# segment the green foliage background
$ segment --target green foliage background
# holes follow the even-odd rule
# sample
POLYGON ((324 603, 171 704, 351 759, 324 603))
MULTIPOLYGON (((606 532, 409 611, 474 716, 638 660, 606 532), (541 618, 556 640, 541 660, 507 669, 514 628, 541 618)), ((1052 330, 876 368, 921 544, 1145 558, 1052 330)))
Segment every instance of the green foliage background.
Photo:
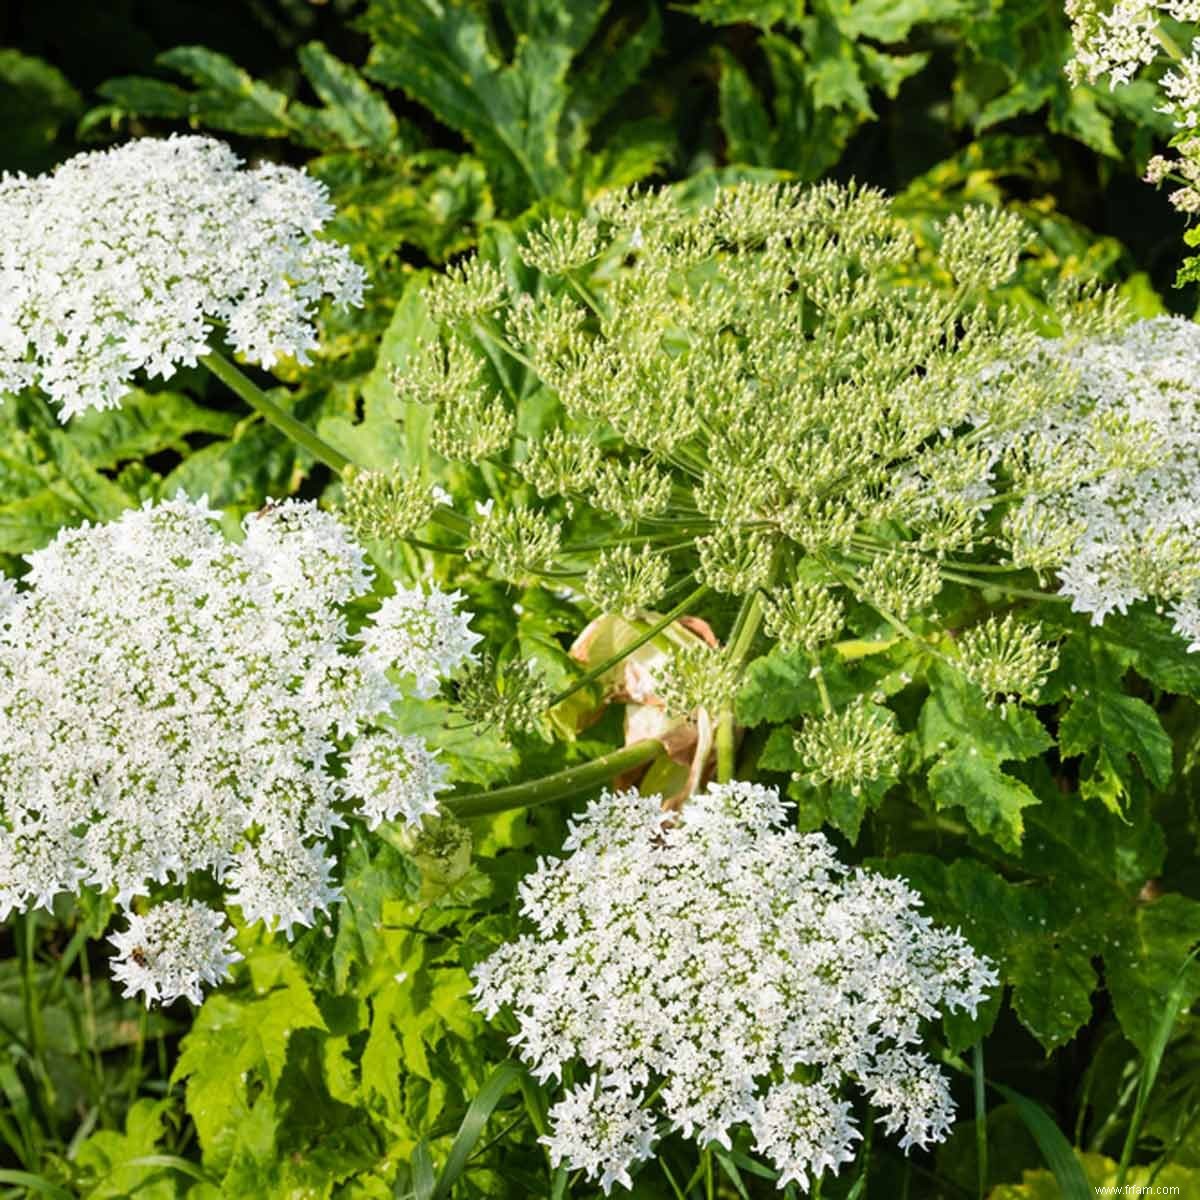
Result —
MULTIPOLYGON (((474 246, 510 262, 513 233, 536 215, 578 210, 602 189, 648 180, 695 192, 736 178, 855 179, 887 187, 918 234, 969 202, 1013 205, 1041 237, 1027 276, 1084 275, 1121 283, 1137 312, 1194 311, 1194 291, 1173 289, 1183 223, 1137 173, 1168 132, 1148 90, 1068 89, 1066 20, 1047 0, 381 0, 113 3, 14 0, 0 15, 0 169, 41 171, 73 153, 134 135, 192 129, 227 137, 243 154, 301 164, 328 183, 339 213, 334 230, 372 274, 366 308, 327 318, 317 366, 272 380, 273 394, 333 443, 369 465, 402 464, 448 482, 458 498, 487 498, 501 483, 440 462, 426 446, 421 415, 398 407, 386 377, 431 330, 417 291, 429 274, 474 246)), ((987 709, 953 672, 908 660, 903 646, 828 660, 831 689, 882 688, 901 717, 917 779, 876 797, 873 812, 795 790, 806 820, 837 830, 850 854, 915 881, 935 918, 958 926, 1000 965, 1007 988, 975 1021, 949 1020, 944 1044, 960 1071, 958 1131, 937 1153, 903 1158, 881 1138, 864 1165, 826 1186, 826 1197, 1082 1196, 1112 1179, 1161 1038, 1171 1042, 1136 1125, 1135 1168, 1126 1181, 1200 1186, 1200 1039, 1187 1009, 1200 991, 1200 977, 1178 972, 1200 933, 1196 808, 1200 666, 1152 613, 1091 628, 1050 609, 1035 614, 1064 639, 1062 661, 1039 712, 987 709)), ((333 922, 286 945, 246 934, 238 978, 198 1009, 147 1015, 109 988, 97 936, 110 914, 71 907, 15 923, 4 935, 0 980, 0 1184, 15 1195, 190 1197, 586 1196, 592 1191, 548 1167, 538 1143, 550 1094, 507 1061, 506 1029, 486 1025, 469 1004, 467 969, 513 931, 513 889, 537 856, 561 845, 565 813, 555 808, 470 822, 470 862, 400 840, 345 834, 346 899, 333 922)), ((186 489, 238 514, 285 494, 338 497, 329 474, 199 375, 186 372, 110 414, 90 413, 65 429, 30 399, 0 406, 0 562, 11 574, 59 529, 186 489)), ((470 791, 586 761, 621 742, 617 712, 571 742, 444 732, 436 708, 408 712, 410 727, 442 741, 454 781, 470 791)), ((572 602, 457 575, 498 658, 537 658, 555 683, 569 677, 564 648, 587 621, 572 602)), ((818 709, 808 659, 773 650, 752 662, 737 708, 759 776, 788 786, 791 722, 818 709)), ((693 1179, 695 1151, 675 1138, 637 1181, 639 1197, 775 1195, 774 1182, 740 1145, 719 1157, 715 1180, 693 1179)), ((394 573, 447 572, 444 563, 378 548, 394 573)))

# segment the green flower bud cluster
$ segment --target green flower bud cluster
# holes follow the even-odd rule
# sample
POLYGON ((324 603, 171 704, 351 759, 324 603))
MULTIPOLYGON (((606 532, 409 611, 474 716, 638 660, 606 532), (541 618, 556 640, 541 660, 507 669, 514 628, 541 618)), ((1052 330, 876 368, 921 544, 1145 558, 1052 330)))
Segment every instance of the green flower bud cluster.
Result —
POLYGON ((406 477, 400 469, 395 467, 387 471, 364 471, 349 469, 343 477, 343 498, 340 511, 343 522, 361 539, 394 542, 409 537, 428 522, 438 503, 437 491, 418 476, 406 477))
POLYGON ((516 582, 538 572, 538 568, 552 561, 558 553, 561 542, 561 526, 555 523, 543 512, 519 504, 502 509, 490 503, 482 507, 477 520, 473 522, 466 552, 468 558, 481 560, 496 576, 516 582))
POLYGON ((865 696, 860 696, 843 710, 806 721, 794 737, 794 748, 805 764, 809 781, 815 784, 827 783, 859 795, 864 787, 879 779, 896 775, 899 770, 903 739, 895 727, 895 719, 889 710, 873 703, 865 696))
MULTIPOLYGON (((442 455, 475 464, 494 495, 498 479, 519 489, 473 521, 462 546, 468 560, 509 581, 561 579, 602 612, 629 613, 655 605, 671 580, 702 585, 756 609, 736 654, 694 653, 675 664, 665 687, 674 712, 726 711, 760 628, 789 652, 806 652, 881 625, 903 640, 961 624, 964 591, 1030 597, 1077 556, 1087 529, 1060 496, 1083 478, 1137 475, 1160 449, 1160 427, 1133 412, 1080 400, 1090 360, 1078 347, 1111 341, 1127 322, 1121 305, 1084 279, 1061 279, 1037 297, 1007 304, 1005 291, 1033 234, 1011 211, 971 207, 917 238, 883 193, 829 183, 816 186, 745 184, 717 190, 708 201, 684 200, 670 190, 605 194, 581 217, 553 216, 465 261, 431 284, 424 299, 438 335, 401 357, 397 397, 435 405, 431 442, 442 455), (1065 411, 1074 423, 1071 440, 1053 434, 1065 411)), ((985 624, 968 639, 972 677, 994 697, 1034 694, 1049 659, 1023 644, 1015 627, 985 624)), ((851 779, 833 760, 885 754, 888 735, 856 707, 803 734, 829 778, 851 779)), ((1163 537, 1154 564, 1121 568, 1141 593, 1155 594, 1157 569, 1176 596, 1191 584, 1190 542, 1163 537)))
POLYGON ((585 577, 583 588, 585 594, 601 612, 621 614, 632 621, 640 610, 651 608, 665 591, 669 574, 669 561, 647 545, 637 552, 632 546, 625 545, 601 551, 585 577))
POLYGON ((983 623, 964 632, 958 642, 960 670, 990 698, 999 697, 1001 703, 1021 698, 1036 701, 1049 674, 1058 666, 1058 656, 1055 647, 1041 640, 1041 626, 1036 623, 1022 623, 1010 612, 1002 619, 990 615, 983 623))
POLYGON ((552 689, 531 659, 520 663, 498 664, 486 655, 468 664, 455 680, 457 708, 471 724, 496 730, 508 738, 520 734, 542 734, 544 725, 544 716, 552 701, 552 689))
POLYGON ((731 708, 741 682, 740 665, 727 655, 703 642, 698 641, 676 649, 657 682, 657 692, 667 713, 673 716, 688 716, 701 709, 718 714, 731 708))

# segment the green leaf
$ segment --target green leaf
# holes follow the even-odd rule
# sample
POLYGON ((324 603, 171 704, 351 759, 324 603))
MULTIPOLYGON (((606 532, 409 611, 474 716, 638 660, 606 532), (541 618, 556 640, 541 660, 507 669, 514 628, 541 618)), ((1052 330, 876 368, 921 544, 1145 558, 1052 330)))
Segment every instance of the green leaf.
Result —
POLYGON ((73 1193, 67 1191, 48 1180, 43 1176, 24 1171, 0 1168, 0 1183, 26 1188, 40 1195, 52 1197, 52 1200, 73 1200, 73 1193))
POLYGON ((980 834, 992 838, 1008 850, 1017 852, 1024 833, 1023 809, 1039 803, 1037 797, 1026 784, 1004 773, 999 760, 973 746, 959 745, 943 755, 928 774, 928 787, 938 809, 962 806, 972 827, 980 834))
POLYGON ((881 43, 894 43, 904 41, 916 25, 947 20, 963 13, 967 6, 960 0, 836 0, 829 8, 840 30, 848 37, 855 39, 866 37, 881 43))
POLYGON ((818 109, 825 108, 836 109, 845 107, 862 116, 871 117, 875 116, 857 63, 847 49, 840 58, 824 58, 813 65, 810 76, 814 106, 818 109))
MULTIPOLYGON (((1047 772, 1037 787, 1042 802, 1027 811, 1027 832, 1021 854, 1005 866, 1016 877, 1010 880, 985 865, 965 858, 951 863, 927 856, 902 856, 872 864, 885 872, 901 874, 923 893, 929 914, 939 922, 960 927, 970 943, 999 964, 1002 982, 1009 986, 1016 1015, 1049 1052, 1065 1044, 1090 1017, 1100 959, 1117 1019, 1129 1040, 1145 1054, 1182 961, 1200 937, 1200 903, 1173 893, 1148 901, 1143 885, 1161 870, 1164 853, 1163 834, 1140 804, 1124 819, 1103 809, 1091 808, 1081 817, 1078 798, 1054 789, 1047 772)), ((970 1045, 971 1026, 955 1018, 947 1023, 957 1047, 970 1045)), ((1186 978, 1187 996, 1200 995, 1200 969, 1192 966, 1186 978)))
MULTIPOLYGON (((738 722, 749 727, 765 723, 780 724, 802 716, 819 715, 822 711, 821 697, 813 676, 813 661, 802 651, 785 651, 776 646, 767 654, 749 662, 735 703, 738 722)), ((833 707, 839 708, 850 702, 859 692, 859 685, 839 659, 830 651, 822 657, 822 669, 833 707)))
POLYGON ((918 723, 918 737, 923 757, 934 757, 956 746, 975 747, 997 762, 1030 759, 1053 745, 1053 741, 1035 714, 1017 705, 989 706, 986 697, 959 672, 942 663, 936 663, 929 671, 930 692, 921 710, 918 723))
POLYGON ((285 136, 288 126, 286 116, 287 96, 254 79, 226 56, 201 46, 178 46, 159 55, 156 62, 185 76, 203 89, 192 105, 199 108, 205 124, 243 135, 273 137, 285 136))
POLYGON ((365 1093, 381 1099, 391 1115, 402 1114, 401 1078, 404 1069, 428 1079, 432 1077, 420 1037, 408 1038, 403 1049, 394 1027, 392 1001, 394 997, 394 989, 373 998, 371 1005, 372 1015, 369 1034, 361 1060, 362 1082, 365 1093))
POLYGON ((212 507, 247 510, 260 507, 264 496, 288 494, 292 489, 298 453, 294 445, 272 427, 258 422, 244 429, 238 437, 213 443, 193 452, 162 480, 157 493, 163 497, 173 497, 180 488, 191 497, 207 496, 212 507))
POLYGON ((53 431, 48 436, 48 444, 62 481, 73 495, 79 507, 94 521, 108 521, 118 516, 133 503, 133 498, 89 463, 71 437, 61 431, 53 431))
MULTIPOLYGON (((504 208, 519 212, 536 200, 576 191, 596 147, 589 146, 591 129, 647 67, 659 37, 658 16, 653 6, 634 32, 622 39, 614 26, 594 38, 606 16, 610 0, 530 0, 506 11, 514 35, 511 56, 505 55, 485 8, 459 0, 373 0, 361 22, 374 42, 365 72, 374 80, 399 89, 469 141, 486 166, 504 208)), ((660 150, 644 150, 639 159, 647 168, 660 160, 660 150)), ((623 155, 619 171, 628 176, 630 161, 623 155)), ((602 181, 591 176, 588 183, 598 187, 602 181)))
POLYGON ((112 103, 87 115, 85 126, 116 116, 138 116, 185 120, 214 129, 248 136, 291 139, 312 148, 362 150, 385 155, 403 150, 400 126, 386 101, 349 65, 332 56, 320 42, 312 42, 299 49, 300 67, 323 104, 320 108, 303 104, 249 75, 226 56, 199 46, 179 46, 158 56, 157 63, 186 77, 197 87, 194 91, 158 79, 130 76, 109 80, 97 90, 112 103))
POLYGON ((91 1134, 79 1147, 77 1162, 94 1179, 86 1194, 90 1200, 118 1200, 141 1191, 146 1183, 168 1171, 177 1171, 181 1162, 186 1173, 203 1180, 205 1176, 195 1165, 168 1155, 156 1155, 155 1148, 164 1133, 164 1117, 171 1107, 171 1101, 144 1099, 135 1100, 126 1113, 124 1132, 100 1131, 91 1134))
POLYGON ((79 508, 49 488, 35 494, 0 506, 0 553, 21 555, 48 544, 61 528, 79 524, 85 517, 79 508))
MULTIPOLYGON (((107 80, 97 88, 98 93, 111 101, 109 105, 90 111, 84 122, 84 128, 101 123, 101 118, 130 115, 167 119, 185 119, 198 108, 198 103, 193 93, 175 84, 142 76, 121 76, 107 80)), ((223 127, 218 113, 206 112, 206 123, 218 129, 223 127)))
POLYGON ((57 156, 55 143, 61 131, 75 120, 82 108, 81 96, 60 71, 41 59, 24 54, 15 49, 0 49, 0 126, 5 132, 4 156, 6 169, 36 172, 49 167, 57 156))
MULTIPOLYGON (((608 114, 625 93, 637 83, 650 64, 661 40, 662 20, 658 6, 646 2, 634 31, 629 33, 629 19, 623 19, 610 25, 602 34, 601 43, 570 80, 570 94, 564 116, 569 127, 575 130, 575 137, 579 138, 608 114)), ((586 146, 581 140, 576 152, 582 152, 586 146)))
POLYGON ((1131 760, 1137 760, 1152 786, 1161 790, 1170 784, 1173 762, 1173 746, 1153 709, 1147 703, 1120 690, 1124 670, 1135 656, 1130 649, 1115 650, 1083 632, 1069 639, 1061 653, 1057 679, 1070 681, 1070 704, 1059 723, 1059 741, 1063 757, 1086 755, 1081 791, 1087 798, 1098 798, 1114 811, 1119 811, 1135 783, 1131 760))
POLYGON ((254 1072, 271 1090, 278 1081, 287 1058, 289 1039, 299 1029, 325 1029, 325 1024, 300 970, 285 951, 267 946, 247 955, 255 994, 215 993, 206 1000, 182 1044, 180 1057, 170 1078, 187 1081, 187 1108, 196 1125, 206 1159, 222 1170, 245 1133, 243 1126, 251 1116, 248 1074, 254 1072))
POLYGON ((1152 902, 1140 904, 1112 942, 1106 957, 1106 975, 1115 1011, 1124 1033, 1143 1055, 1150 1056, 1170 1006, 1168 999, 1176 989, 1178 1004, 1185 1011, 1200 997, 1200 967, 1190 961, 1181 975, 1181 968, 1200 939, 1200 902, 1175 894, 1167 894, 1152 902))
POLYGON ((448 768, 448 778, 455 782, 465 782, 488 786, 508 777, 517 764, 516 751, 494 730, 479 730, 454 717, 448 705, 438 701, 417 701, 409 699, 398 702, 392 709, 396 727, 404 733, 421 735, 429 746, 440 751, 440 760, 448 768))
POLYGON ((469 140, 488 167, 505 202, 519 209, 534 199, 553 194, 564 178, 558 152, 559 123, 566 104, 565 78, 573 58, 590 35, 606 6, 587 0, 569 0, 549 7, 536 40, 518 35, 513 61, 505 63, 496 51, 493 33, 480 9, 450 0, 375 0, 362 20, 374 43, 366 69, 371 78, 402 91, 469 140))
POLYGON ((1109 614, 1102 625, 1089 628, 1086 634, 1091 641, 1101 643, 1109 649, 1121 666, 1128 664, 1144 678, 1165 691, 1200 698, 1200 655, 1188 651, 1186 641, 1173 629, 1169 620, 1157 614, 1148 604, 1137 606, 1128 614, 1109 614))
POLYGON ((337 909, 337 928, 333 949, 333 960, 336 985, 340 992, 347 990, 353 974, 365 976, 364 990, 368 992, 375 990, 370 981, 388 973, 389 967, 380 930, 384 902, 401 898, 416 899, 420 889, 420 875, 409 858, 385 842, 372 844, 373 855, 364 843, 356 842, 343 863, 342 899, 337 909))
MULTIPOLYGON (((1094 947, 1094 931, 1083 928, 1084 937, 1073 936, 1086 921, 1077 917, 1073 906, 1048 889, 1014 887, 993 871, 973 860, 961 859, 949 864, 931 857, 905 856, 872 865, 903 876, 922 892, 930 915, 940 922, 961 928, 969 943, 998 963, 1002 981, 1011 987, 1013 1008, 1022 1022, 1048 1051, 1067 1043, 1092 1014, 1091 996, 1098 982, 1091 960, 1094 947)), ((955 1044, 962 1048, 987 1032, 996 1015, 996 998, 982 1012, 978 1023, 961 1022, 956 1029, 955 1044)))
POLYGON ((344 146, 385 151, 392 147, 398 136, 398 124, 389 106, 352 67, 331 55, 321 42, 310 42, 299 50, 300 64, 314 90, 329 110, 322 115, 325 126, 337 134, 344 146))
POLYGON ((927 777, 930 793, 939 810, 962 805, 973 829, 1011 851, 1018 851, 1025 827, 1024 810, 1040 802, 1028 785, 1002 770, 1004 761, 1030 759, 1054 744, 1035 714, 1018 706, 990 707, 982 693, 957 671, 939 662, 929 672, 930 691, 918 717, 917 741, 923 758, 937 758, 927 777))
POLYGON ((226 437, 231 435, 238 421, 237 415, 206 409, 179 392, 148 393, 136 390, 123 396, 119 409, 103 410, 90 409, 72 420, 67 433, 72 444, 88 462, 99 469, 112 469, 124 462, 171 450, 184 454, 189 452, 188 436, 198 434, 226 437))
POLYGON ((771 165, 771 147, 773 132, 768 111, 760 99, 748 75, 733 55, 719 47, 720 72, 718 97, 721 126, 727 146, 729 160, 767 166, 771 165))

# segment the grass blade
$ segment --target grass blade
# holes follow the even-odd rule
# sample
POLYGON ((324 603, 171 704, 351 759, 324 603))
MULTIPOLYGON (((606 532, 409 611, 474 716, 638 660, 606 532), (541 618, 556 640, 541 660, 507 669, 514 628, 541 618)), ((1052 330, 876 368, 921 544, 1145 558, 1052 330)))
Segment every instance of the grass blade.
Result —
POLYGON ((0 1183, 21 1186, 38 1194, 52 1197, 56 1200, 74 1200, 71 1193, 45 1179, 41 1176, 18 1170, 0 1169, 0 1183))
POLYGON ((411 1161, 412 1187, 415 1200, 431 1200, 435 1186, 435 1180, 432 1159, 427 1141, 423 1137, 415 1148, 411 1161))
POLYGON ((1006 1086, 993 1082, 992 1087, 1012 1104, 1036 1142, 1058 1185, 1063 1200, 1092 1200, 1093 1192, 1073 1148, 1046 1110, 1036 1102, 1006 1086))
POLYGON ((1150 1093, 1155 1083, 1170 1036, 1183 1008, 1187 985, 1188 968, 1200 952, 1200 947, 1196 947, 1184 960, 1169 993, 1152 1038, 1141 1072, 1133 1114, 1123 1147, 1116 1177, 1116 1186, 1123 1186, 1141 1128, 1150 1093))
POLYGON ((741 1200, 751 1200, 737 1167, 727 1153, 718 1148, 714 1151, 718 1163, 735 1188, 741 1200))
POLYGON ((523 1069, 514 1063, 507 1062, 498 1066, 470 1104, 431 1194, 431 1200, 444 1200, 463 1172, 471 1153, 502 1096, 519 1078, 523 1069))

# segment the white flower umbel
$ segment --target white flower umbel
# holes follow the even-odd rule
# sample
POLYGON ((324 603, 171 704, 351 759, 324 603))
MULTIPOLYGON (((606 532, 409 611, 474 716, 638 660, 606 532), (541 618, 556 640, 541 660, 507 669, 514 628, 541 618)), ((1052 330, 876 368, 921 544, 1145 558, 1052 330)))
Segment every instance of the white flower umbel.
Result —
POLYGON ((248 922, 261 920, 288 933, 311 922, 337 895, 327 841, 355 813, 371 825, 399 818, 414 824, 434 809, 445 775, 420 740, 379 726, 408 675, 419 674, 423 692, 469 657, 474 640, 453 598, 436 591, 403 593, 404 625, 385 619, 388 636, 363 652, 348 632, 344 606, 369 590, 371 575, 360 548, 333 517, 308 503, 289 501, 246 517, 244 541, 225 539, 207 505, 182 498, 127 513, 111 524, 62 531, 50 546, 29 556, 30 569, 19 589, 0 589, 0 918, 87 885, 113 895, 122 907, 164 885, 182 885, 196 872, 221 882, 248 922))
POLYGON ((317 343, 314 321, 317 304, 326 295, 339 303, 360 304, 365 276, 343 247, 316 237, 334 214, 324 184, 293 168, 269 163, 242 171, 240 159, 223 143, 199 136, 136 140, 110 150, 79 154, 48 175, 0 177, 0 393, 38 386, 59 406, 62 420, 85 409, 116 407, 138 372, 165 377, 209 351, 214 323, 220 323, 230 344, 248 360, 269 367, 279 357, 293 356, 303 362, 317 343))
POLYGON ((761 1153, 801 1188, 852 1159, 859 1133, 851 1112, 853 1090, 870 1098, 888 1131, 902 1131, 902 1147, 944 1139, 952 1110, 946 1079, 917 1048, 927 1024, 948 1009, 974 1011, 998 980, 988 960, 975 955, 960 934, 937 927, 918 911, 920 899, 904 882, 842 865, 824 836, 799 834, 785 826, 786 810, 774 789, 742 782, 714 786, 689 801, 679 819, 663 814, 660 797, 606 793, 572 826, 562 861, 544 861, 521 885, 522 910, 534 930, 495 952, 475 969, 475 995, 487 1015, 507 1007, 519 1025, 512 1041, 539 1080, 559 1077, 568 1063, 592 1073, 551 1110, 550 1153, 609 1188, 614 1181, 630 1186, 629 1169, 650 1154, 657 1118, 703 1145, 714 1139, 729 1148, 734 1126, 748 1126, 761 1153))
MULTIPOLYGON (((1161 317, 1135 323, 1118 336, 1071 345, 1047 341, 1041 351, 1064 377, 1075 379, 1064 401, 1027 424, 989 438, 988 444, 1011 472, 1022 474, 1031 494, 1006 518, 1004 529, 1015 562, 1056 570, 1062 592, 1071 597, 1073 609, 1091 614, 1094 624, 1142 599, 1171 605, 1177 629, 1196 648, 1200 633, 1194 618, 1200 598, 1200 531, 1194 519, 1194 498, 1200 488, 1200 326, 1181 318, 1161 317)), ((983 391, 1005 386, 1000 376, 983 391)))
POLYGON ((597 1180, 607 1195, 614 1181, 629 1189, 633 1186, 629 1170, 639 1162, 650 1157, 655 1139, 655 1120, 643 1106, 643 1097, 611 1088, 598 1089, 590 1082, 568 1091, 548 1112, 553 1132, 540 1140, 547 1146, 551 1161, 555 1166, 563 1162, 597 1180))
POLYGON ((152 1002, 169 1004, 184 995, 197 1004, 202 1003, 204 987, 217 984, 225 978, 231 965, 243 956, 231 947, 233 933, 224 915, 197 901, 165 901, 143 915, 128 913, 128 928, 108 939, 118 952, 112 967, 113 978, 123 984, 126 998, 143 993, 148 1008, 152 1002))
POLYGON ((469 617, 458 613, 455 605, 464 598, 460 592, 427 594, 419 589, 400 589, 383 601, 372 618, 372 623, 359 636, 366 658, 392 667, 415 681, 414 694, 420 698, 427 698, 436 692, 440 680, 469 658, 481 636, 468 628, 469 617))
POLYGON ((347 757, 346 785, 360 800, 360 811, 373 830, 382 822, 402 817, 406 824, 419 824, 422 817, 434 814, 438 809, 436 794, 447 787, 444 766, 436 761, 436 751, 430 751, 420 737, 399 735, 378 731, 362 735, 355 742, 347 757))

